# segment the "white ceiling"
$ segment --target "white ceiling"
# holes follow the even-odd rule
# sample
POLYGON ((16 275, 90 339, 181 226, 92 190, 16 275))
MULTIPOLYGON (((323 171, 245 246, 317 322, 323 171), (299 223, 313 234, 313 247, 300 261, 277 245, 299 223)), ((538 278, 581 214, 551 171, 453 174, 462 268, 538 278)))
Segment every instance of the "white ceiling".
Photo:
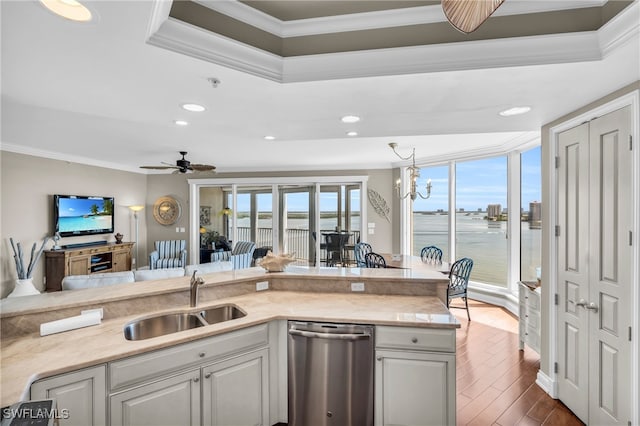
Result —
POLYGON ((244 171, 384 168, 398 163, 387 142, 398 142, 400 152, 408 153, 415 146, 417 157, 425 160, 514 145, 532 138, 544 124, 640 78, 639 30, 598 61, 331 80, 282 84, 146 44, 154 4, 150 1, 112 1, 88 3, 99 20, 89 24, 77 24, 57 17, 33 1, 1 1, 2 34, 2 149, 142 172, 137 166, 176 161, 180 150, 188 151, 191 162, 215 164, 219 172, 244 171), (530 105, 533 111, 522 116, 503 118, 496 113, 515 105, 530 105), (185 102, 201 103, 208 108, 204 113, 187 113, 178 106, 185 102), (353 126, 340 123, 341 115, 358 114, 363 120, 353 126), (176 118, 190 121, 190 126, 178 127, 172 123, 176 118), (222 83, 214 89, 206 79, 216 76, 222 83), (346 137, 347 130, 358 130, 360 137, 346 137), (265 134, 277 136, 276 141, 264 141, 265 134))

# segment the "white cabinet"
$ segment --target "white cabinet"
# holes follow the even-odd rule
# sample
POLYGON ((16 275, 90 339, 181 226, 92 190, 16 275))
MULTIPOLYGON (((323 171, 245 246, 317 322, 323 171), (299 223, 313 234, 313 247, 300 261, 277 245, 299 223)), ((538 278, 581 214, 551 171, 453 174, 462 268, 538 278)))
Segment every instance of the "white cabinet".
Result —
POLYGON ((455 387, 455 329, 426 329, 399 327, 377 326, 376 331, 375 400, 375 425, 454 425, 456 404, 455 387))
POLYGON ((270 425, 270 399, 269 324, 264 324, 116 361, 110 363, 110 382, 111 386, 110 403, 111 424, 115 426, 154 425, 270 425))
POLYGON ((59 411, 68 410, 68 418, 60 418, 60 426, 102 426, 107 424, 106 419, 106 374, 104 365, 94 367, 37 381, 31 386, 31 399, 56 399, 56 406, 59 411))
POLYGON ((519 348, 523 351, 525 343, 536 352, 540 353, 540 331, 541 325, 540 314, 541 296, 539 287, 534 290, 521 282, 519 285, 519 348))
POLYGON ((200 425, 200 370, 197 369, 123 392, 111 397, 111 426, 148 425, 172 425, 195 426, 200 425))
POLYGON ((248 425, 269 425, 269 353, 267 349, 262 349, 257 351, 246 354, 211 365, 202 369, 203 378, 202 385, 203 417, 203 426, 213 425, 222 426, 233 425, 237 426, 248 425))

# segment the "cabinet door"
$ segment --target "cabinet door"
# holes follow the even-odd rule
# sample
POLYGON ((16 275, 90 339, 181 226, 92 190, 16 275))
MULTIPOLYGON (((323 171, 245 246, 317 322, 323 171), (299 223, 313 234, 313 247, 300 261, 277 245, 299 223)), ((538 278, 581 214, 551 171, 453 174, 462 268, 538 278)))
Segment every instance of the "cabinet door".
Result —
POLYGON ((68 411, 68 417, 60 419, 60 426, 101 426, 106 425, 106 374, 104 365, 92 368, 37 381, 31 387, 31 399, 56 399, 56 406, 63 417, 62 410, 68 411))
POLYGON ((84 275, 92 273, 90 269, 91 267, 90 256, 79 256, 77 257, 70 257, 68 260, 68 271, 67 275, 84 275))
POLYGON ((375 388, 375 425, 410 425, 414 426, 425 425, 454 425, 456 404, 455 389, 455 354, 438 354, 434 353, 385 350, 376 350, 375 388))
POLYGON ((110 400, 111 426, 122 425, 130 426, 137 425, 179 425, 184 426, 200 424, 200 370, 194 370, 111 396, 110 400))
POLYGON ((203 369, 203 425, 237 426, 248 425, 269 425, 269 374, 268 349, 263 349, 211 365, 203 369))
POLYGON ((118 251, 114 251, 113 256, 113 262, 112 271, 117 272, 130 271, 129 250, 120 250, 118 251))

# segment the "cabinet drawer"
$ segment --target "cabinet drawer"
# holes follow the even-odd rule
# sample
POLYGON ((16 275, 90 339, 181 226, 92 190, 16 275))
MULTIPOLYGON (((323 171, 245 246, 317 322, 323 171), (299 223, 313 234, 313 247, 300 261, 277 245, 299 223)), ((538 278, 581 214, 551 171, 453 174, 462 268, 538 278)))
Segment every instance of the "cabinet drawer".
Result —
POLYGON ((197 363, 223 357, 250 348, 268 344, 268 324, 260 325, 172 347, 112 362, 108 365, 111 391, 175 371, 179 370, 197 363))
POLYGON ((540 296, 537 292, 528 290, 525 297, 526 301, 527 308, 528 307, 533 310, 539 311, 540 309, 540 296))
POLYGON ((416 328, 404 327, 382 326, 376 326, 376 347, 422 350, 444 352, 455 352, 455 329, 416 328))

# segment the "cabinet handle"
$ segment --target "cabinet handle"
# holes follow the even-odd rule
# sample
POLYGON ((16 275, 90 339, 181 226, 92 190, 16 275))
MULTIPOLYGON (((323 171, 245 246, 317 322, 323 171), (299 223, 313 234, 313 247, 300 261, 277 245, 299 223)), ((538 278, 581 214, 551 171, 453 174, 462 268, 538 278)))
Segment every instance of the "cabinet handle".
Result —
POLYGON ((202 358, 206 357, 205 356, 205 354, 206 353, 203 352, 199 353, 199 357, 202 358))
POLYGON ((192 380, 196 383, 199 382, 200 379, 197 377, 192 380))
POLYGON ((212 373, 208 373, 203 376, 207 379, 209 379, 211 377, 212 373))
POLYGON ((377 361, 382 361, 383 357, 382 356, 378 356, 376 357, 377 361))
POLYGON ((415 337, 414 336, 411 340, 414 344, 418 342, 418 339, 415 337))

